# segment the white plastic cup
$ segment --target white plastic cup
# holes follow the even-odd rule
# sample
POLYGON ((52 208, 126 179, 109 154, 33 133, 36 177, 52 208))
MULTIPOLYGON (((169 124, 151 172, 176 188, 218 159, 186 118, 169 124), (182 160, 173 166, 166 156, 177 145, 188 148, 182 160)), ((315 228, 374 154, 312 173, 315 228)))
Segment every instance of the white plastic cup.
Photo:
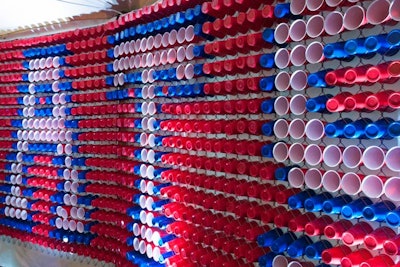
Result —
POLYGON ((290 55, 289 51, 285 48, 281 48, 276 51, 274 59, 275 60, 275 64, 279 69, 283 69, 289 66, 290 60, 290 55))
POLYGON ((123 53, 124 55, 128 55, 129 53, 129 47, 130 43, 129 42, 125 42, 123 48, 123 53))
POLYGON ((340 12, 336 11, 332 11, 334 12, 330 12, 325 18, 324 25, 325 32, 330 35, 336 35, 340 33, 344 30, 343 20, 343 16, 340 12))
POLYGON ((170 64, 172 64, 176 62, 177 58, 177 53, 175 49, 173 48, 172 48, 168 50, 167 57, 167 62, 170 64))
POLYGON ((275 136, 279 139, 282 139, 287 137, 289 133, 289 125, 286 119, 278 119, 275 123, 273 128, 275 136))
POLYGON ((324 137, 325 133, 325 129, 324 124, 321 120, 317 119, 313 119, 309 121, 308 121, 305 128, 305 136, 311 140, 315 141, 319 140, 324 137))
POLYGON ((186 47, 185 54, 186 60, 188 60, 189 61, 194 59, 194 51, 193 53, 195 45, 194 44, 190 44, 186 47))
POLYGON ((400 184, 400 177, 393 177, 386 181, 386 182, 384 186, 384 192, 385 194, 390 200, 395 201, 400 201, 400 190, 399 192, 400 184))
MULTIPOLYGON (((60 82, 56 81, 52 83, 52 91, 55 92, 59 92, 59 83, 60 82)), ((32 87, 30 85, 30 89, 31 87, 33 92, 34 90, 34 86, 32 87)))
POLYGON ((400 171, 400 147, 398 146, 394 147, 393 147, 387 151, 385 159, 385 162, 388 168, 392 170, 397 172, 400 171))
POLYGON ((308 80, 308 76, 307 73, 303 70, 295 70, 291 76, 290 81, 291 88, 296 91, 301 91, 305 89, 308 85, 307 78, 308 80))
POLYGON ((182 44, 184 43, 186 39, 185 40, 186 29, 182 27, 182 28, 179 29, 177 33, 177 40, 178 44, 182 44))
POLYGON ((369 146, 368 148, 364 150, 362 160, 364 166, 371 170, 378 170, 382 168, 385 162, 385 151, 379 147, 377 146, 369 146))
POLYGON ((177 51, 177 62, 181 63, 182 62, 186 59, 186 51, 184 46, 182 46, 178 48, 177 51))
POLYGON ((129 53, 132 54, 135 52, 135 40, 131 40, 129 43, 129 53))
POLYGON ((134 48, 135 53, 140 53, 141 47, 141 39, 138 39, 135 41, 134 48))
POLYGON ((153 134, 149 134, 148 137, 148 145, 151 147, 155 147, 156 143, 155 145, 155 135, 153 134))
POLYGON ((120 86, 124 85, 125 81, 124 82, 125 74, 124 73, 120 73, 118 76, 118 83, 120 86))
POLYGON ((72 231, 76 231, 77 229, 77 224, 75 220, 70 220, 68 226, 69 230, 72 231))
POLYGON ((119 56, 119 45, 115 45, 117 46, 114 46, 113 53, 114 58, 118 58, 119 56))
POLYGON ((281 255, 277 255, 273 260, 272 265, 272 267, 287 267, 288 265, 288 260, 285 256, 281 255))
POLYGON ((381 177, 374 175, 367 175, 363 180, 361 184, 361 189, 362 191, 367 197, 372 198, 377 198, 381 197, 384 193, 384 183, 381 177))
POLYGON ((290 136, 295 139, 300 139, 304 136, 305 132, 305 124, 303 120, 298 118, 297 118, 293 120, 292 120, 290 124, 288 129, 289 133, 290 136))
POLYGON ((77 218, 82 220, 83 219, 85 218, 85 209, 81 207, 77 209, 77 218))
POLYGON ((141 160, 145 162, 147 162, 147 149, 142 149, 141 152, 141 160))
POLYGON ((71 207, 70 214, 73 219, 79 218, 77 216, 77 207, 71 207))
POLYGON ((63 225, 63 220, 60 218, 56 218, 55 225, 56 223, 56 228, 61 229, 63 225))
POLYGON ((366 18, 368 22, 369 23, 373 25, 379 25, 385 22, 390 19, 390 11, 391 5, 390 1, 386 0, 374 0, 369 6, 366 13, 366 18))
POLYGON ((166 65, 168 61, 168 54, 167 50, 163 50, 162 52, 161 50, 160 58, 160 62, 162 65, 166 65))
POLYGON ((310 265, 304 265, 306 264, 298 261, 292 261, 286 266, 291 267, 305 267, 310 265))
POLYGON ((141 77, 142 75, 142 82, 144 83, 148 83, 149 73, 148 75, 148 70, 147 69, 143 70, 141 77))
POLYGON ((315 41, 308 45, 305 52, 305 57, 306 61, 312 64, 318 63, 323 61, 325 59, 323 51, 324 50, 324 46, 321 42, 317 41, 315 41))
POLYGON ((365 24, 367 23, 366 13, 363 7, 359 5, 355 5, 350 7, 346 10, 346 11, 343 18, 344 28, 348 30, 354 30, 359 28, 365 24))
POLYGON ((70 198, 70 203, 72 206, 76 206, 77 205, 78 197, 75 195, 71 195, 70 198))
POLYGON ((303 170, 297 167, 291 168, 288 174, 288 181, 291 187, 298 188, 299 188, 303 187, 305 180, 305 174, 303 170))
POLYGON ((325 4, 325 0, 306 0, 306 3, 307 9, 313 12, 316 11, 320 11, 323 7, 325 4))
POLYGON ((143 115, 147 115, 148 113, 148 104, 147 102, 143 102, 141 106, 142 114, 143 115))
POLYGON ((356 195, 361 192, 361 181, 362 183, 360 176, 357 174, 352 172, 348 172, 344 174, 341 181, 341 187, 344 192, 349 195, 356 195))
POLYGON ((140 176, 143 178, 145 178, 147 174, 146 175, 147 171, 147 166, 144 164, 143 163, 140 167, 140 176))
POLYGON ((304 156, 306 163, 312 166, 315 166, 321 163, 323 156, 322 151, 320 146, 315 144, 311 144, 306 147, 304 156))
POLYGON ((148 51, 151 51, 154 47, 154 43, 155 39, 154 36, 149 36, 147 39, 147 47, 146 47, 148 51))
POLYGON ((326 0, 326 4, 331 7, 336 7, 340 5, 344 0, 326 0))
POLYGON ((390 18, 396 21, 400 21, 400 0, 393 0, 391 3, 389 11, 390 18))
POLYGON ((282 142, 279 142, 275 144, 273 148, 273 153, 274 159, 278 162, 283 162, 288 158, 289 152, 288 146, 286 143, 282 142))
POLYGON ((140 144, 142 147, 147 145, 148 140, 147 139, 147 134, 145 133, 141 133, 140 136, 140 144))
POLYGON ((342 153, 342 149, 339 146, 335 145, 329 145, 324 149, 323 154, 323 162, 329 167, 337 167, 342 161, 343 157, 342 153))
POLYGON ((32 81, 33 83, 35 79, 34 78, 34 72, 29 72, 28 77, 28 81, 32 83, 32 81))
POLYGON ((176 76, 178 80, 180 80, 184 79, 185 75, 185 66, 182 64, 180 64, 176 69, 176 76))
POLYGON ((316 190, 322 187, 322 175, 321 171, 315 168, 311 168, 310 170, 309 168, 305 174, 305 183, 307 187, 311 189, 316 190))
POLYGON ((306 23, 305 21, 301 19, 296 19, 298 20, 293 21, 289 29, 289 36, 291 40, 296 42, 301 41, 306 37, 306 23))
POLYGON ((306 61, 306 46, 302 45, 297 45, 291 50, 290 57, 290 62, 295 66, 303 66, 306 61))
POLYGON ((63 200, 66 205, 70 205, 71 203, 71 198, 70 194, 66 194, 63 196, 63 200))
POLYGON ((134 69, 135 67, 135 56, 133 55, 129 57, 129 69, 134 69))
POLYGON ((275 101, 274 104, 274 108, 275 112, 278 116, 282 116, 287 114, 289 111, 290 103, 289 105, 289 100, 287 97, 283 96, 278 96, 275 101))
POLYGON ((51 79, 52 75, 51 71, 52 73, 51 69, 49 74, 47 74, 47 71, 43 70, 44 71, 40 71, 39 80, 41 81, 45 81, 47 79, 51 79))
MULTIPOLYGON (((51 68, 53 65, 53 62, 56 61, 58 61, 53 59, 57 58, 55 57, 56 58, 49 57, 47 59, 46 57, 45 64, 45 68, 51 68)), ((59 66, 59 62, 58 62, 58 66, 54 66, 56 68, 60 67, 59 66)), ((59 61, 59 58, 58 60, 59 61)))
POLYGON ((352 145, 350 145, 345 148, 343 152, 343 163, 346 167, 351 168, 355 168, 359 166, 362 162, 362 154, 363 154, 361 150, 358 146, 352 145))
MULTIPOLYGON (((147 66, 152 67, 154 66, 154 57, 153 53, 148 53, 146 57, 146 60, 147 66)), ((126 66, 125 67, 126 71, 127 70, 129 66, 130 65, 126 66)))
POLYGON ((160 51, 154 51, 153 60, 154 66, 159 66, 161 63, 161 55, 160 51))
POLYGON ((147 40, 146 38, 142 38, 140 42, 140 50, 141 52, 145 52, 147 48, 147 40))
POLYGON ((305 148, 303 144, 299 143, 293 143, 290 147, 288 153, 289 151, 289 157, 290 161, 296 164, 300 163, 304 160, 305 148))
POLYGON ((194 71, 194 65, 190 63, 188 63, 185 67, 184 74, 186 79, 188 80, 193 79, 195 74, 194 71))
POLYGON ((290 2, 290 12, 294 15, 299 15, 305 13, 307 11, 306 0, 295 0, 290 2))
POLYGON ((195 38, 194 26, 193 25, 189 25, 186 29, 185 34, 185 39, 187 43, 192 43, 195 38))
POLYGON ((142 54, 141 56, 141 60, 142 66, 146 68, 146 67, 150 67, 148 64, 147 58, 147 54, 142 54))
POLYGON ((156 129, 154 127, 156 120, 154 117, 150 117, 148 120, 147 125, 147 129, 151 132, 155 131, 156 129))
POLYGON ((170 46, 172 46, 176 44, 177 42, 177 32, 174 28, 174 30, 172 30, 169 34, 168 42, 170 46))
POLYGON ((322 186, 326 191, 331 192, 336 192, 340 190, 341 188, 341 178, 338 172, 333 170, 328 170, 323 174, 322 181, 322 186))
POLYGON ((83 233, 84 231, 84 224, 83 223, 79 221, 78 223, 77 221, 77 230, 79 233, 83 233))
POLYGON ((277 90, 280 91, 285 91, 289 89, 290 87, 290 75, 288 72, 284 71, 281 71, 276 75, 274 83, 277 90))
POLYGON ((154 77, 155 71, 152 67, 150 70, 149 68, 148 77, 148 81, 149 83, 153 83, 155 80, 155 75, 154 77))
POLYGON ((134 66, 135 68, 139 68, 142 67, 142 59, 140 55, 136 55, 134 58, 134 66))
POLYGON ((156 104, 153 102, 149 102, 148 107, 148 114, 151 116, 155 115, 157 111, 156 104))
POLYGON ((301 115, 305 113, 306 109, 306 101, 307 101, 306 97, 302 94, 298 94, 294 96, 293 96, 290 101, 290 105, 289 105, 291 113, 292 113, 295 115, 301 115))
POLYGON ((289 41, 290 40, 289 33, 289 25, 286 23, 281 23, 276 26, 276 28, 274 34, 275 41, 279 44, 283 44, 289 41))
POLYGON ((161 40, 161 44, 163 48, 164 46, 164 48, 169 46, 169 32, 165 32, 163 35, 162 39, 161 40))
POLYGON ((160 33, 158 34, 154 37, 154 47, 155 49, 159 49, 160 48, 162 44, 162 39, 163 37, 160 33))

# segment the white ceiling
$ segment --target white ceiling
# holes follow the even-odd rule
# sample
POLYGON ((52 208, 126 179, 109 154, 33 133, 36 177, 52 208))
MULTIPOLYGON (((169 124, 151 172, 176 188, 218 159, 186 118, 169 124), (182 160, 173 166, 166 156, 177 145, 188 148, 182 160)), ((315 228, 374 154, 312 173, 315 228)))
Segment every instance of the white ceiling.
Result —
POLYGON ((32 25, 36 25, 39 23, 45 24, 46 22, 59 21, 57 20, 104 10, 109 10, 114 8, 114 5, 118 4, 118 0, 2 0, 0 3, 0 31, 11 31, 15 29, 32 25))

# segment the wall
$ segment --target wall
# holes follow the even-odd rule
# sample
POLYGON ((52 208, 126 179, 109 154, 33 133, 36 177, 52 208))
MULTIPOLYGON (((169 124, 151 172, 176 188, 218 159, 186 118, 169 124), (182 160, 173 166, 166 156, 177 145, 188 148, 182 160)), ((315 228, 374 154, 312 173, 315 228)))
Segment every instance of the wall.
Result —
POLYGON ((62 251, 120 266, 272 266, 276 267, 317 266, 397 266, 398 243, 397 228, 400 222, 398 184, 398 96, 399 2, 386 0, 364 1, 293 1, 289 3, 265 1, 186 1, 164 1, 129 13, 96 27, 0 43, 0 105, 1 203, 0 231, 3 235, 49 248, 56 254, 62 251))

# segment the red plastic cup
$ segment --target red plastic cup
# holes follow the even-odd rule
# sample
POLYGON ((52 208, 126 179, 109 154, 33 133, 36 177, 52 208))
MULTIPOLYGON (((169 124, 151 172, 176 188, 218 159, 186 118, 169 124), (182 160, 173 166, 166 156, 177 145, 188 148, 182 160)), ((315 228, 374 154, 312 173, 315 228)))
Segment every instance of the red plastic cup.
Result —
POLYGON ((367 70, 366 75, 367 80, 372 83, 385 80, 390 78, 391 76, 389 72, 388 73, 388 68, 389 64, 387 63, 382 63, 384 64, 379 64, 375 66, 372 66, 367 70))
POLYGON ((345 68, 344 68, 333 71, 328 72, 325 76, 325 80, 327 84, 332 86, 336 85, 340 85, 347 84, 347 80, 344 78, 344 74, 351 68, 347 67, 345 68))
POLYGON ((284 185, 280 184, 275 186, 269 187, 268 187, 264 189, 260 192, 260 196, 262 200, 267 201, 275 201, 275 197, 278 192, 282 191, 287 189, 284 185))
POLYGON ((372 254, 367 250, 362 248, 358 250, 346 255, 341 259, 340 263, 342 267, 347 267, 360 266, 361 263, 371 258, 372 258, 372 254))
POLYGON ((389 240, 384 241, 383 248, 386 254, 393 256, 396 255, 400 255, 400 235, 397 235, 397 236, 389 240))
POLYGON ((378 256, 371 258, 366 261, 361 263, 360 266, 361 267, 391 267, 394 263, 392 259, 389 256, 385 255, 378 255, 378 256))
POLYGON ((333 223, 333 219, 330 216, 324 215, 312 221, 307 223, 304 228, 305 228, 305 232, 310 236, 322 235, 324 232, 325 227, 330 224, 333 223))
POLYGON ((354 245, 358 245, 362 243, 363 243, 364 237, 366 235, 372 232, 374 230, 373 229, 370 224, 369 224, 365 222, 359 222, 350 228, 350 229, 343 233, 342 237, 343 243, 350 246, 354 245))
POLYGON ((388 66, 388 73, 393 77, 399 77, 400 75, 400 61, 392 61, 394 62, 390 62, 388 66))
POLYGON ((274 222, 277 227, 287 227, 290 220, 291 220, 301 215, 302 213, 298 210, 289 210, 285 212, 278 215, 274 218, 274 222))
POLYGON ((282 204, 286 204, 288 200, 289 197, 296 194, 301 192, 301 189, 299 188, 289 188, 279 192, 275 195, 275 199, 277 203, 282 204))
POLYGON ((383 245, 386 240, 393 238, 397 235, 396 234, 391 228, 384 226, 374 230, 374 231, 364 237, 364 242, 365 246, 369 249, 379 249, 383 248, 383 245))
POLYGON ((374 93, 370 92, 364 92, 355 95, 351 95, 345 98, 344 103, 345 110, 351 111, 356 110, 360 110, 365 108, 366 106, 366 99, 374 93))
POLYGON ((261 214, 261 221, 264 223, 269 223, 273 222, 275 217, 280 214, 287 212, 286 208, 283 206, 279 206, 272 209, 266 210, 261 214))
MULTIPOLYGON (((389 105, 389 99, 392 93, 394 93, 394 91, 392 90, 384 90, 386 91, 379 92, 375 94, 373 94, 367 97, 365 101, 366 108, 369 110, 382 110, 386 109, 389 105)), ((400 97, 399 99, 399 104, 400 102, 400 97)))
POLYGON ((346 220, 340 220, 338 221, 326 226, 324 230, 324 234, 329 238, 334 239, 338 239, 342 238, 343 233, 348 230, 352 227, 352 223, 350 221, 346 220))
POLYGON ((315 220, 316 219, 316 215, 314 213, 308 212, 307 212, 293 219, 288 222, 288 226, 291 231, 296 232, 302 231, 305 229, 305 225, 311 221, 315 220))
POLYGON ((341 245, 339 246, 327 249, 322 252, 322 261, 326 264, 330 264, 337 265, 341 264, 341 259, 352 252, 352 251, 349 247, 344 245, 341 245))
POLYGON ((367 81, 367 70, 372 66, 370 65, 363 65, 365 66, 361 66, 353 68, 348 69, 344 74, 344 78, 346 82, 346 83, 350 84, 361 83, 365 83, 363 82, 367 81))
POLYGON ((262 217, 262 213, 263 214, 271 210, 272 208, 270 205, 266 204, 264 205, 263 205, 255 207, 256 206, 250 207, 247 211, 247 216, 252 219, 258 218, 258 219, 262 217))
POLYGON ((392 92, 394 93, 391 93, 388 99, 388 103, 389 107, 394 108, 392 109, 396 109, 400 108, 400 93, 396 92, 392 92))

